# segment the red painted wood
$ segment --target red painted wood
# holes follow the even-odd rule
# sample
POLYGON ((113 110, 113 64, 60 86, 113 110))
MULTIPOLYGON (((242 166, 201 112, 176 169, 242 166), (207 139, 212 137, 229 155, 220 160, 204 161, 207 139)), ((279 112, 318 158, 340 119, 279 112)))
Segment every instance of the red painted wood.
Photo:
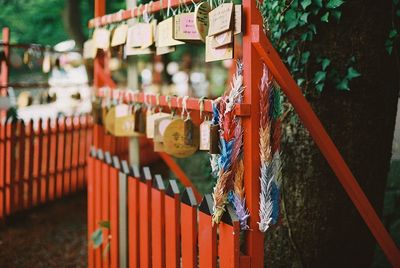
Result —
POLYGON ((129 256, 128 254, 129 262, 129 268, 139 268, 139 178, 135 178, 128 175, 128 248, 129 256))
POLYGON ((72 154, 72 150, 73 146, 72 141, 72 127, 73 129, 72 122, 72 118, 67 116, 66 121, 65 144, 64 151, 65 149, 64 156, 65 154, 64 165, 64 194, 68 196, 71 192, 71 172, 72 154))
POLYGON ((150 231, 151 221, 151 181, 144 181, 146 182, 141 181, 139 184, 139 200, 140 204, 139 213, 139 218, 140 222, 139 229, 139 234, 140 256, 140 268, 147 268, 151 267, 151 235, 150 231))
POLYGON ((212 224, 212 216, 203 212, 199 211, 199 228, 198 232, 199 254, 199 268, 217 268, 217 226, 212 224))
POLYGON ((283 91, 293 106, 305 126, 309 131, 311 135, 347 193, 379 244, 391 264, 396 267, 400 267, 400 251, 380 220, 377 214, 346 163, 335 145, 310 105, 304 97, 302 92, 281 60, 278 54, 262 31, 260 25, 249 25, 252 36, 253 47, 257 50, 259 56, 268 66, 277 82, 279 83, 283 91))
MULTIPOLYGON (((101 77, 97 74, 99 68, 103 68, 104 66, 104 55, 100 56, 97 56, 95 60, 94 61, 94 77, 93 81, 95 88, 98 88, 104 85, 101 81, 101 77)), ((105 5, 105 0, 95 0, 94 3, 94 13, 95 17, 102 16, 105 14, 106 4, 105 5)))
POLYGON ((165 226, 166 255, 166 268, 176 268, 180 267, 180 209, 179 192, 172 195, 174 196, 165 195, 165 215, 166 219, 165 226))
POLYGON ((45 204, 48 200, 49 196, 48 190, 49 192, 49 175, 50 153, 50 137, 51 133, 50 124, 50 119, 48 119, 44 122, 43 133, 43 149, 42 147, 43 153, 42 173, 41 184, 41 202, 45 204))
MULTIPOLYGON (((102 201, 101 209, 102 211, 101 216, 101 220, 104 221, 110 221, 110 164, 103 162, 101 165, 101 169, 102 167, 100 182, 101 180, 101 203, 102 201)), ((110 256, 109 252, 104 252, 104 247, 102 247, 103 249, 103 267, 105 268, 110 267, 110 256)), ((104 230, 103 228, 103 242, 104 240, 106 244, 107 243, 109 234, 109 230, 105 228, 104 230)))
POLYGON ((23 195, 24 177, 25 171, 24 173, 25 167, 25 125, 23 121, 18 121, 17 128, 17 135, 18 151, 15 158, 17 162, 16 166, 17 166, 16 184, 14 190, 14 197, 15 206, 16 210, 20 210, 23 209, 23 195))
POLYGON ((71 147, 71 193, 73 193, 77 191, 78 187, 78 164, 79 156, 78 152, 79 142, 79 117, 75 116, 73 117, 72 118, 72 127, 71 134, 72 138, 71 147))
POLYGON ((94 202, 95 204, 94 195, 94 175, 95 163, 94 165, 95 160, 93 157, 89 156, 87 162, 87 204, 88 209, 87 211, 88 233, 88 267, 91 268, 95 268, 94 252, 91 241, 91 236, 95 229, 94 218, 94 202))
MULTIPOLYGON (((0 62, 0 84, 3 85, 8 85, 8 81, 9 71, 8 64, 6 60, 4 60, 0 62)), ((5 27, 2 30, 2 42, 5 44, 9 44, 10 40, 10 32, 9 28, 5 27)), ((7 59, 8 59, 10 50, 9 51, 9 46, 3 46, 3 51, 7 59)), ((7 92, 7 89, 0 88, 0 96, 5 96, 7 92)))
POLYGON ((218 253, 219 257, 219 263, 220 267, 228 267, 237 268, 239 267, 240 253, 240 239, 239 241, 240 229, 239 222, 235 221, 232 225, 222 222, 218 225, 219 233, 219 243, 218 247, 219 251, 218 253))
POLYGON ((118 268, 119 264, 119 259, 118 250, 119 246, 118 235, 118 212, 119 206, 118 202, 119 192, 119 170, 114 167, 110 167, 110 209, 111 243, 110 251, 111 263, 111 268, 118 268))
POLYGON ((162 188, 158 189, 154 186, 151 191, 151 207, 152 205, 151 214, 151 233, 152 231, 151 237, 152 259, 152 267, 157 268, 155 267, 161 268, 165 267, 165 213, 165 190, 162 188))
POLYGON ((50 120, 48 123, 48 132, 50 143, 49 150, 49 157, 48 162, 49 160, 48 173, 48 187, 47 191, 48 193, 48 200, 52 201, 53 200, 55 199, 56 195, 56 180, 55 176, 56 166, 56 162, 55 161, 57 156, 56 151, 57 142, 55 130, 56 125, 55 120, 50 120))
POLYGON ((191 206, 187 204, 181 202, 180 208, 181 212, 181 237, 182 259, 182 267, 193 267, 191 268, 197 267, 197 210, 195 206, 191 206))
POLYGON ((64 182, 63 176, 64 170, 64 163, 65 155, 64 157, 65 141, 65 118, 61 118, 57 120, 58 127, 57 130, 58 130, 57 135, 58 139, 57 148, 57 167, 56 184, 57 190, 56 194, 57 198, 61 198, 63 196, 64 182))
POLYGON ((260 161, 259 154, 259 118, 260 114, 259 107, 259 84, 262 73, 262 66, 257 52, 251 44, 251 24, 258 24, 262 25, 262 19, 258 9, 256 1, 250 0, 243 0, 243 12, 245 15, 245 26, 243 38, 243 63, 244 67, 243 78, 244 85, 246 89, 244 92, 244 103, 251 104, 251 117, 244 117, 242 121, 244 129, 244 143, 243 147, 244 161, 244 183, 246 199, 246 204, 250 212, 249 225, 251 231, 245 232, 246 238, 245 254, 250 256, 251 260, 251 267, 264 267, 264 235, 260 232, 258 227, 259 217, 259 195, 260 191, 259 170, 259 165, 260 161))
MULTIPOLYGON (((102 160, 96 159, 94 164, 95 168, 94 175, 95 175, 94 180, 94 202, 95 200, 94 207, 94 228, 95 230, 99 228, 100 228, 99 223, 101 221, 102 211, 102 181, 101 183, 102 175, 102 164, 103 164, 102 160)), ((102 266, 102 247, 99 247, 93 251, 95 251, 95 267, 97 267, 101 268, 102 266)))
POLYGON ((5 206, 4 202, 5 194, 5 165, 6 145, 5 147, 6 131, 5 122, 1 120, 0 125, 0 159, 2 159, 2 161, 0 164, 0 219, 3 219, 5 216, 5 206))
POLYGON ((15 146, 15 142, 14 138, 15 132, 15 126, 16 125, 7 120, 6 129, 6 142, 5 165, 6 163, 5 170, 5 182, 6 186, 5 197, 5 212, 8 216, 14 211, 13 194, 14 183, 15 173, 15 150, 14 152, 15 146))
POLYGON ((27 197, 27 205, 26 209, 32 207, 33 201, 33 192, 34 169, 35 143, 35 136, 33 120, 30 120, 27 127, 26 126, 29 143, 28 152, 28 171, 27 184, 27 188, 25 192, 27 197))
POLYGON ((84 168, 86 155, 90 152, 86 150, 86 136, 87 120, 86 116, 81 116, 79 117, 78 132, 78 149, 77 147, 78 153, 77 172, 78 184, 78 188, 79 190, 84 188, 85 183, 85 179, 84 168))

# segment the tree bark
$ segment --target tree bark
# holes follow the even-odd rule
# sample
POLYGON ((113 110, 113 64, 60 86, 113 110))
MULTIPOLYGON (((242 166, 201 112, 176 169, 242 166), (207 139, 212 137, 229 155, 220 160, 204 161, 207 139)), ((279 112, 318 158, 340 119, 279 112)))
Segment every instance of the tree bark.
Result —
MULTIPOLYGON (((389 168, 397 105, 399 93, 398 68, 395 57, 387 54, 384 44, 391 26, 392 16, 391 1, 368 1, 348 1, 341 7, 343 11, 342 19, 339 24, 332 23, 321 26, 316 38, 309 49, 314 53, 319 53, 332 59, 338 69, 344 72, 346 62, 353 54, 357 60, 356 68, 363 75, 350 83, 351 91, 340 91, 328 85, 320 97, 309 100, 367 196, 379 214, 382 210, 385 186, 389 168)), ((376 243, 374 238, 304 127, 298 122, 285 122, 282 152, 284 158, 282 194, 282 224, 266 234, 266 266, 271 267, 370 267, 372 262, 376 243)))
POLYGON ((75 40, 77 47, 82 48, 84 43, 85 39, 82 29, 81 20, 81 14, 79 6, 80 2, 80 0, 65 0, 65 8, 63 14, 63 20, 65 29, 68 34, 71 38, 75 40))

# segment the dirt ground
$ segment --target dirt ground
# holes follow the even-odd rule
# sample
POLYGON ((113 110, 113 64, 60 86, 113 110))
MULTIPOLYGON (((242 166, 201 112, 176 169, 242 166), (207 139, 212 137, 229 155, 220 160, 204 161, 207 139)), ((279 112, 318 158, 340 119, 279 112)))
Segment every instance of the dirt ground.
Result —
POLYGON ((12 267, 25 268, 79 267, 87 267, 87 240, 86 217, 86 193, 79 193, 74 195, 53 203, 42 206, 36 209, 30 210, 8 219, 7 222, 1 224, 0 229, 0 267, 5 268, 12 267))

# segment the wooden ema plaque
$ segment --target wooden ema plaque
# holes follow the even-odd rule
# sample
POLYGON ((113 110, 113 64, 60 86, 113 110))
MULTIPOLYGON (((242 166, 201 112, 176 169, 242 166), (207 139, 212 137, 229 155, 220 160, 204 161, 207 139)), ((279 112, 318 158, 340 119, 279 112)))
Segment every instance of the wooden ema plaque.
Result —
POLYGON ((108 49, 110 45, 110 31, 106 30, 108 29, 100 28, 96 28, 93 34, 93 38, 95 43, 95 47, 98 49, 108 50, 108 49))
POLYGON ((104 124, 105 124, 106 131, 114 135, 115 133, 115 114, 116 110, 115 107, 112 107, 107 113, 105 117, 105 120, 104 124))
POLYGON ((184 44, 185 43, 174 39, 173 36, 174 31, 173 33, 174 24, 173 17, 172 17, 160 22, 157 27, 157 46, 160 47, 166 47, 184 44))
POLYGON ((140 136, 140 134, 136 132, 135 131, 135 117, 132 113, 132 115, 128 115, 120 117, 115 118, 115 120, 114 135, 120 137, 133 137, 140 136))
POLYGON ((231 29, 232 16, 234 7, 233 3, 224 3, 209 12, 209 25, 208 36, 212 36, 220 33, 225 32, 231 29))
POLYGON ((208 62, 231 59, 233 58, 233 44, 232 42, 226 46, 219 48, 214 48, 213 45, 213 38, 215 38, 211 36, 207 36, 206 39, 205 61, 208 62))
POLYGON ((187 41, 192 40, 197 41, 201 40, 200 34, 199 33, 196 28, 195 23, 195 12, 191 12, 189 13, 185 13, 179 14, 173 17, 174 19, 174 39, 187 41))
POLYGON ((163 137, 166 127, 171 123, 173 119, 171 115, 163 117, 154 120, 154 136, 153 141, 156 142, 163 142, 163 137))
POLYGON ((127 39, 128 24, 123 24, 121 25, 120 25, 115 29, 113 34, 111 43, 111 47, 113 47, 125 44, 127 39))
POLYGON ((193 125, 193 134, 192 132, 193 141, 191 145, 185 144, 185 133, 184 129, 185 121, 182 119, 174 119, 167 127, 165 130, 163 139, 164 147, 164 151, 169 154, 175 157, 180 158, 184 158, 194 154, 197 150, 199 145, 199 131, 197 127, 193 125))
POLYGON ((194 15, 195 17, 195 25, 196 29, 199 34, 202 41, 205 42, 205 37, 207 36, 209 27, 209 19, 208 15, 211 9, 209 4, 207 2, 203 2, 196 6, 194 15))
POLYGON ((97 49, 95 45, 95 43, 93 39, 90 39, 85 42, 84 41, 83 54, 83 58, 86 59, 93 59, 95 58, 97 53, 97 49))

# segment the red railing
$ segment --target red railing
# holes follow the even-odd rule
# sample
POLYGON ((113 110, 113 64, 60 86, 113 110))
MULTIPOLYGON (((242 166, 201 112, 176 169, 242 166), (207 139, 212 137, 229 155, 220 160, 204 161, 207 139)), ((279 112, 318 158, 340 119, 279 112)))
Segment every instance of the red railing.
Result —
POLYGON ((88 267, 213 267, 217 267, 217 259, 220 267, 249 267, 249 256, 240 256, 240 230, 239 223, 234 212, 230 208, 225 212, 221 224, 212 226, 211 215, 213 204, 210 194, 205 196, 199 205, 192 189, 186 186, 181 194, 175 180, 164 181, 161 175, 152 175, 149 168, 145 167, 141 170, 135 166, 128 166, 127 161, 120 161, 118 157, 112 155, 108 152, 92 148, 88 163, 88 236, 89 242, 92 233, 99 227, 99 222, 107 220, 110 224, 110 228, 103 231, 103 242, 100 247, 94 248, 93 243, 89 243, 89 252, 88 267), (111 249, 106 249, 108 242, 111 249))
POLYGON ((36 206, 68 195, 84 188, 86 183, 85 169, 89 147, 91 143, 92 121, 90 116, 65 117, 56 119, 39 120, 36 122, 30 121, 25 123, 21 120, 3 120, 0 124, 0 220, 16 212, 36 206))

